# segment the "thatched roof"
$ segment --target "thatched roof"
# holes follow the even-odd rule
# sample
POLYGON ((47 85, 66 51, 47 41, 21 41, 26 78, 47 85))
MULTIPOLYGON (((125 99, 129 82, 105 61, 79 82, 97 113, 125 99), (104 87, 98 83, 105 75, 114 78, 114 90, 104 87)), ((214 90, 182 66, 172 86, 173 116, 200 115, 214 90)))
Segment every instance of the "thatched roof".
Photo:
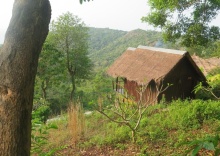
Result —
MULTIPOLYGON (((158 48, 143 46, 139 46, 136 48, 128 48, 110 67, 107 71, 108 75, 112 76, 113 77, 122 77, 128 79, 128 80, 137 82, 139 84, 146 84, 153 79, 157 80, 166 76, 174 67, 185 55, 190 56, 187 51, 172 50, 170 49, 158 48)), ((196 70, 199 70, 191 58, 188 61, 192 61, 193 66, 197 68, 196 70)))
POLYGON ((220 58, 213 57, 213 58, 204 59, 199 57, 200 56, 193 55, 192 58, 199 68, 201 68, 204 74, 207 75, 211 70, 215 68, 220 67, 220 58))

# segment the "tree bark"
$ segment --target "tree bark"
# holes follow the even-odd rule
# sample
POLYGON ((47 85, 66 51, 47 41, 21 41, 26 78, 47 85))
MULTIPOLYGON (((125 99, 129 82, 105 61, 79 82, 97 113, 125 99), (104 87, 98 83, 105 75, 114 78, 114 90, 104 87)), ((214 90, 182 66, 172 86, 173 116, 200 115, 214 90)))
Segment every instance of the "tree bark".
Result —
POLYGON ((73 99, 76 87, 75 80, 75 74, 71 73, 73 74, 70 73, 71 81, 72 88, 71 89, 70 98, 70 102, 73 102, 73 99))
POLYGON ((30 156, 31 134, 31 114, 33 102, 34 83, 35 79, 40 51, 48 33, 48 26, 50 21, 51 13, 50 4, 48 0, 15 0, 12 13, 12 17, 6 34, 4 43, 0 53, 0 156, 30 156))
POLYGON ((45 101, 47 99, 47 95, 48 81, 50 80, 43 80, 41 84, 42 96, 45 101))

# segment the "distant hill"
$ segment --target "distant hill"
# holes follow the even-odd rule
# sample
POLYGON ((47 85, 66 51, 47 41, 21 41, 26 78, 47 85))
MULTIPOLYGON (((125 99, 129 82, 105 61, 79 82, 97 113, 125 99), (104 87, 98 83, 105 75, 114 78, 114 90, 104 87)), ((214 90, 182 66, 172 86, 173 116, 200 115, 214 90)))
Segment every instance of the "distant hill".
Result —
POLYGON ((118 57, 129 47, 136 47, 139 45, 152 46, 163 47, 163 43, 161 39, 161 34, 160 32, 152 31, 147 31, 139 29, 127 32, 126 31, 114 30, 106 28, 90 28, 90 41, 89 43, 90 47, 89 51, 90 49, 89 55, 95 65, 96 70, 97 69, 103 69, 109 66, 118 57))
POLYGON ((109 29, 110 28, 96 28, 90 27, 89 30, 90 39, 89 42, 89 53, 91 54, 103 48, 109 44, 110 43, 125 35, 127 32, 125 31, 109 29))

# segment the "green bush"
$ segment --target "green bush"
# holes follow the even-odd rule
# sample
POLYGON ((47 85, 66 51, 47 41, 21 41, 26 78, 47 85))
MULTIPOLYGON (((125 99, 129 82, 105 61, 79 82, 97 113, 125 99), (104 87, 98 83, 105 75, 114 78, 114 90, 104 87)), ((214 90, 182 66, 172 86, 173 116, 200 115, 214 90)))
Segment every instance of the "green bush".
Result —
POLYGON ((169 126, 169 125, 173 125, 169 128, 179 128, 183 129, 188 128, 198 128, 201 126, 202 126, 204 121, 210 119, 215 119, 219 120, 220 118, 220 101, 211 101, 193 100, 191 101, 182 101, 184 102, 178 101, 174 101, 169 108, 169 117, 166 119, 171 121, 165 121, 170 124, 166 126, 170 127, 169 126), (173 124, 170 123, 172 122, 173 124))
POLYGON ((43 105, 37 108, 37 109, 32 112, 32 117, 33 119, 37 119, 42 122, 45 123, 47 120, 49 116, 51 111, 49 106, 45 105, 43 105))
MULTIPOLYGON (((172 102, 168 104, 159 104, 148 107, 142 118, 138 129, 136 132, 135 145, 139 150, 140 154, 145 154, 154 155, 156 151, 154 149, 154 145, 158 145, 158 151, 163 153, 166 148, 170 150, 165 154, 175 153, 174 156, 182 153, 191 147, 186 145, 180 147, 179 145, 184 142, 188 142, 204 137, 208 132, 211 136, 217 128, 220 122, 220 101, 210 100, 205 101, 199 100, 186 100, 184 101, 178 100, 172 102)), ((106 145, 122 149, 126 149, 126 145, 131 142, 131 131, 128 127, 124 125, 119 123, 115 123, 109 120, 102 115, 96 112, 94 112, 92 116, 88 119, 92 121, 87 125, 92 129, 99 129, 97 133, 91 135, 87 143, 84 142, 85 146, 106 146, 106 145), (98 125, 95 123, 101 123, 98 125)), ((110 117, 114 117, 111 111, 107 113, 110 117)), ((116 117, 112 119, 118 119, 116 117)))
POLYGON ((34 120, 32 120, 32 126, 31 143, 31 153, 32 155, 47 156, 52 156, 54 155, 56 151, 62 150, 64 147, 65 146, 61 146, 57 148, 51 149, 48 151, 45 150, 45 147, 48 143, 48 138, 49 130, 52 129, 58 129, 57 125, 53 124, 51 124, 45 125, 45 124, 41 122, 36 119, 34 120))
POLYGON ((186 101, 176 100, 178 101, 174 101, 165 107, 160 105, 160 109, 158 106, 150 106, 145 117, 142 120, 140 126, 142 128, 148 128, 154 125, 158 125, 164 129, 180 129, 185 130, 188 128, 200 128, 206 120, 219 120, 220 118, 220 101, 214 101, 208 100, 210 101, 194 100, 184 100, 186 101))
POLYGON ((92 137, 90 140, 90 143, 101 146, 104 145, 115 145, 119 143, 122 143, 130 139, 130 130, 129 128, 125 126, 121 126, 115 123, 111 122, 110 122, 106 125, 104 125, 103 133, 92 137))
POLYGON ((218 147, 220 140, 219 135, 216 134, 215 136, 207 136, 204 138, 198 140, 198 139, 193 140, 188 142, 184 142, 180 145, 182 145, 186 144, 185 145, 189 146, 189 150, 186 151, 187 156, 189 153, 192 156, 197 156, 200 150, 206 150, 211 151, 213 152, 215 156, 219 156, 220 154, 220 148, 218 147))
POLYGON ((167 137, 167 131, 166 131, 160 127, 156 125, 152 126, 150 126, 148 130, 147 128, 149 135, 150 139, 153 140, 163 139, 167 137))
POLYGON ((111 123, 107 124, 106 129, 106 135, 107 133, 105 143, 109 145, 111 144, 115 144, 123 142, 125 142, 125 141, 130 139, 129 133, 130 135, 130 130, 129 128, 125 126, 121 126, 116 123, 110 122, 111 123))
POLYGON ((149 121, 148 117, 146 116, 144 117, 143 117, 140 123, 140 127, 143 128, 147 126, 149 121))
POLYGON ((197 98, 205 100, 209 100, 210 99, 215 100, 219 100, 220 98, 220 68, 215 68, 215 69, 211 71, 207 77, 207 81, 209 85, 209 86, 206 87, 202 86, 202 84, 201 83, 197 85, 195 89, 196 95, 197 98))

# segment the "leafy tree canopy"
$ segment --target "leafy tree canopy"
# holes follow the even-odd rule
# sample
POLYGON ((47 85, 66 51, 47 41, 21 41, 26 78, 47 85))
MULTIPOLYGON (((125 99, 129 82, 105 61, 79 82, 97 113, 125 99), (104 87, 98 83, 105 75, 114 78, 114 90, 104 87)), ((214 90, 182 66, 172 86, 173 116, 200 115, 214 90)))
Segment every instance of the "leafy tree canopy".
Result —
POLYGON ((215 26, 210 26, 210 22, 216 17, 220 8, 220 0, 148 0, 151 10, 147 16, 142 18, 142 21, 146 22, 150 24, 163 30, 163 36, 166 41, 170 41, 174 42, 178 39, 180 39, 182 45, 189 47, 198 46, 196 45, 202 46, 206 46, 216 40, 220 39, 220 31, 219 27, 215 26))
POLYGON ((75 91, 76 85, 85 80, 89 78, 92 71, 92 65, 91 61, 88 56, 88 42, 89 38, 88 29, 85 25, 81 20, 81 19, 68 12, 58 17, 57 20, 52 22, 51 27, 51 38, 54 43, 54 44, 58 50, 62 52, 63 56, 65 59, 66 69, 70 78, 70 80, 72 84, 71 98, 72 100, 73 94, 75 91))

